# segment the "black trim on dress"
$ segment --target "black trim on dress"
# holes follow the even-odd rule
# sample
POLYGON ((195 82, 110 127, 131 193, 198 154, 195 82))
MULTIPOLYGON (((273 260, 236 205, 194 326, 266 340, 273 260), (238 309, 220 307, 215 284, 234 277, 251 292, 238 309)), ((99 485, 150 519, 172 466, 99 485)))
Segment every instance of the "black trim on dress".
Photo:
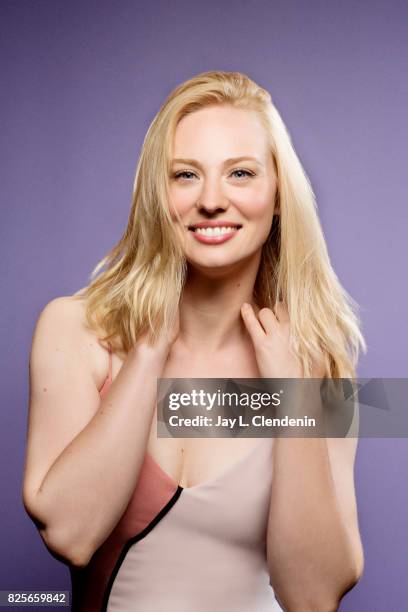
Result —
POLYGON ((123 546, 116 562, 109 578, 104 594, 102 602, 101 612, 107 612, 108 601, 114 582, 128 551, 132 545, 145 537, 157 524, 163 518, 176 502, 184 489, 179 484, 174 494, 163 508, 158 513, 154 518, 141 532, 127 540, 123 546))

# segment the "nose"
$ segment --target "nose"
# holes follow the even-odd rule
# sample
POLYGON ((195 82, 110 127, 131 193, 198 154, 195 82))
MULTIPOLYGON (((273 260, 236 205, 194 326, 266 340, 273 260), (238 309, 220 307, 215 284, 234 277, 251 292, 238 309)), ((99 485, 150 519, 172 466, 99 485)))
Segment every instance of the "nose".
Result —
POLYGON ((206 179, 203 184, 203 187, 196 205, 201 212, 213 213, 219 210, 226 210, 229 205, 229 200, 223 192, 220 182, 216 179, 206 179))

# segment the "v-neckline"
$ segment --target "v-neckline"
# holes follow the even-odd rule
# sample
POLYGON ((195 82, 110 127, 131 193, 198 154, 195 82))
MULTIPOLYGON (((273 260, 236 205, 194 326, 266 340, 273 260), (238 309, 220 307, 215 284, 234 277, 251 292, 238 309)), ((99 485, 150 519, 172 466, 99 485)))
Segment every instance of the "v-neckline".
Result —
MULTIPOLYGON (((242 464, 251 458, 255 452, 261 447, 265 440, 265 438, 261 438, 260 442, 257 444, 246 453, 237 461, 223 470, 220 474, 207 481, 188 487, 183 487, 179 482, 166 472, 154 458, 149 451, 145 450, 144 460, 148 459, 157 471, 174 486, 185 491, 189 491, 196 490, 214 485, 232 473, 242 464)), ((106 387, 110 387, 113 381, 110 375, 108 376, 99 390, 100 397, 102 397, 106 390, 106 387)))
POLYGON ((266 438, 262 438, 259 443, 252 448, 239 459, 232 464, 228 466, 218 475, 210 479, 196 485, 186 487, 182 486, 179 482, 166 472, 154 458, 150 452, 146 450, 145 456, 152 464, 157 471, 176 487, 186 491, 196 490, 207 487, 211 487, 228 476, 230 473, 234 473, 237 469, 241 465, 250 459, 263 444, 266 438))

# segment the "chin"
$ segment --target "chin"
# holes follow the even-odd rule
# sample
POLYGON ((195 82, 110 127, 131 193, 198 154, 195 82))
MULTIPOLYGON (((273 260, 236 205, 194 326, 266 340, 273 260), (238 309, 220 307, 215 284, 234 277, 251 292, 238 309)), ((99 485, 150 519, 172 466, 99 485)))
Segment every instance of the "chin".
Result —
POLYGON ((228 257, 218 258, 208 258, 204 261, 200 259, 194 259, 190 257, 186 258, 190 267, 208 275, 218 274, 230 271, 238 265, 243 263, 248 256, 236 258, 228 257))

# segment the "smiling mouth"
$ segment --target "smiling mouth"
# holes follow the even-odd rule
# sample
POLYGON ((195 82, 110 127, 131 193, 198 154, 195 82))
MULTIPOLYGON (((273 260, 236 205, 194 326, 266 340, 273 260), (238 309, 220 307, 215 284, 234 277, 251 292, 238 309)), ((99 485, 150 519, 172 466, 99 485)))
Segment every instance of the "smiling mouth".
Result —
POLYGON ((234 226, 227 226, 207 227, 203 228, 190 226, 188 230, 201 235, 206 236, 221 236, 232 233, 237 232, 243 226, 239 225, 234 226))

